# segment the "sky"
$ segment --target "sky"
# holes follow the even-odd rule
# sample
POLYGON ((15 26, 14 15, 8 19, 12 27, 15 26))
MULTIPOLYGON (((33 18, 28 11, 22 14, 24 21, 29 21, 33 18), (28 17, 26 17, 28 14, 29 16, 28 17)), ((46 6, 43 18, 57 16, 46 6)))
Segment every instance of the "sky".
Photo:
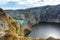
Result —
POLYGON ((60 0, 0 0, 0 8, 7 9, 24 9, 28 8, 37 7, 48 5, 55 5, 60 4, 60 0))

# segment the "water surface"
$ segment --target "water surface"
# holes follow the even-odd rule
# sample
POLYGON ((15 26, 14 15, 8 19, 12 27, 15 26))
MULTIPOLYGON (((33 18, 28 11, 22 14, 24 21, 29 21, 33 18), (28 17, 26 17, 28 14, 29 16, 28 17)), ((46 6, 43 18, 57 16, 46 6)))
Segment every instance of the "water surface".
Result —
POLYGON ((52 23, 40 23, 32 27, 32 32, 30 34, 31 37, 34 38, 47 38, 51 36, 56 38, 60 38, 60 24, 52 23))

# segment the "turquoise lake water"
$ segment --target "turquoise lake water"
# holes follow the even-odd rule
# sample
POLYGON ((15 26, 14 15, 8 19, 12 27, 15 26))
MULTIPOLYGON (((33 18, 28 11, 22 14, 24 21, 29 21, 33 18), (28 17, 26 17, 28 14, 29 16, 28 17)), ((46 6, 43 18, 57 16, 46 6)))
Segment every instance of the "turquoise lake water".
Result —
POLYGON ((24 20, 17 20, 17 22, 22 23, 20 24, 24 23, 24 20))

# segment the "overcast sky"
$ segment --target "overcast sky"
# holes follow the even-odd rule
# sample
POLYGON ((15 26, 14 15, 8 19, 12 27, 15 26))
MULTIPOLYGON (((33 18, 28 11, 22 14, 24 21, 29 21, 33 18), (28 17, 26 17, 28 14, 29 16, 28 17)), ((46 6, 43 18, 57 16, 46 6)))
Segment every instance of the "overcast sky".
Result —
POLYGON ((60 4, 60 0, 0 0, 0 7, 4 9, 23 9, 27 8, 36 7, 47 5, 55 5, 60 4))

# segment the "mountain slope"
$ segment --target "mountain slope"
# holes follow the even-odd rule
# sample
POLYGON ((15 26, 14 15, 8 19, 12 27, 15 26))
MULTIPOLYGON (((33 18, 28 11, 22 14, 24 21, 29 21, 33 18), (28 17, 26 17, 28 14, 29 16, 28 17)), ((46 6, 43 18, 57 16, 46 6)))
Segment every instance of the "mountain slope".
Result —
POLYGON ((14 18, 18 20, 22 19, 29 23, 32 23, 34 25, 35 24, 41 22, 53 22, 60 23, 60 5, 50 6, 52 5, 48 5, 46 6, 38 7, 26 9, 23 9, 19 10, 21 9, 15 10, 5 10, 6 13, 8 13, 14 18), (21 16, 22 15, 24 16, 21 16), (32 21, 33 21, 34 22, 32 22, 32 21))

